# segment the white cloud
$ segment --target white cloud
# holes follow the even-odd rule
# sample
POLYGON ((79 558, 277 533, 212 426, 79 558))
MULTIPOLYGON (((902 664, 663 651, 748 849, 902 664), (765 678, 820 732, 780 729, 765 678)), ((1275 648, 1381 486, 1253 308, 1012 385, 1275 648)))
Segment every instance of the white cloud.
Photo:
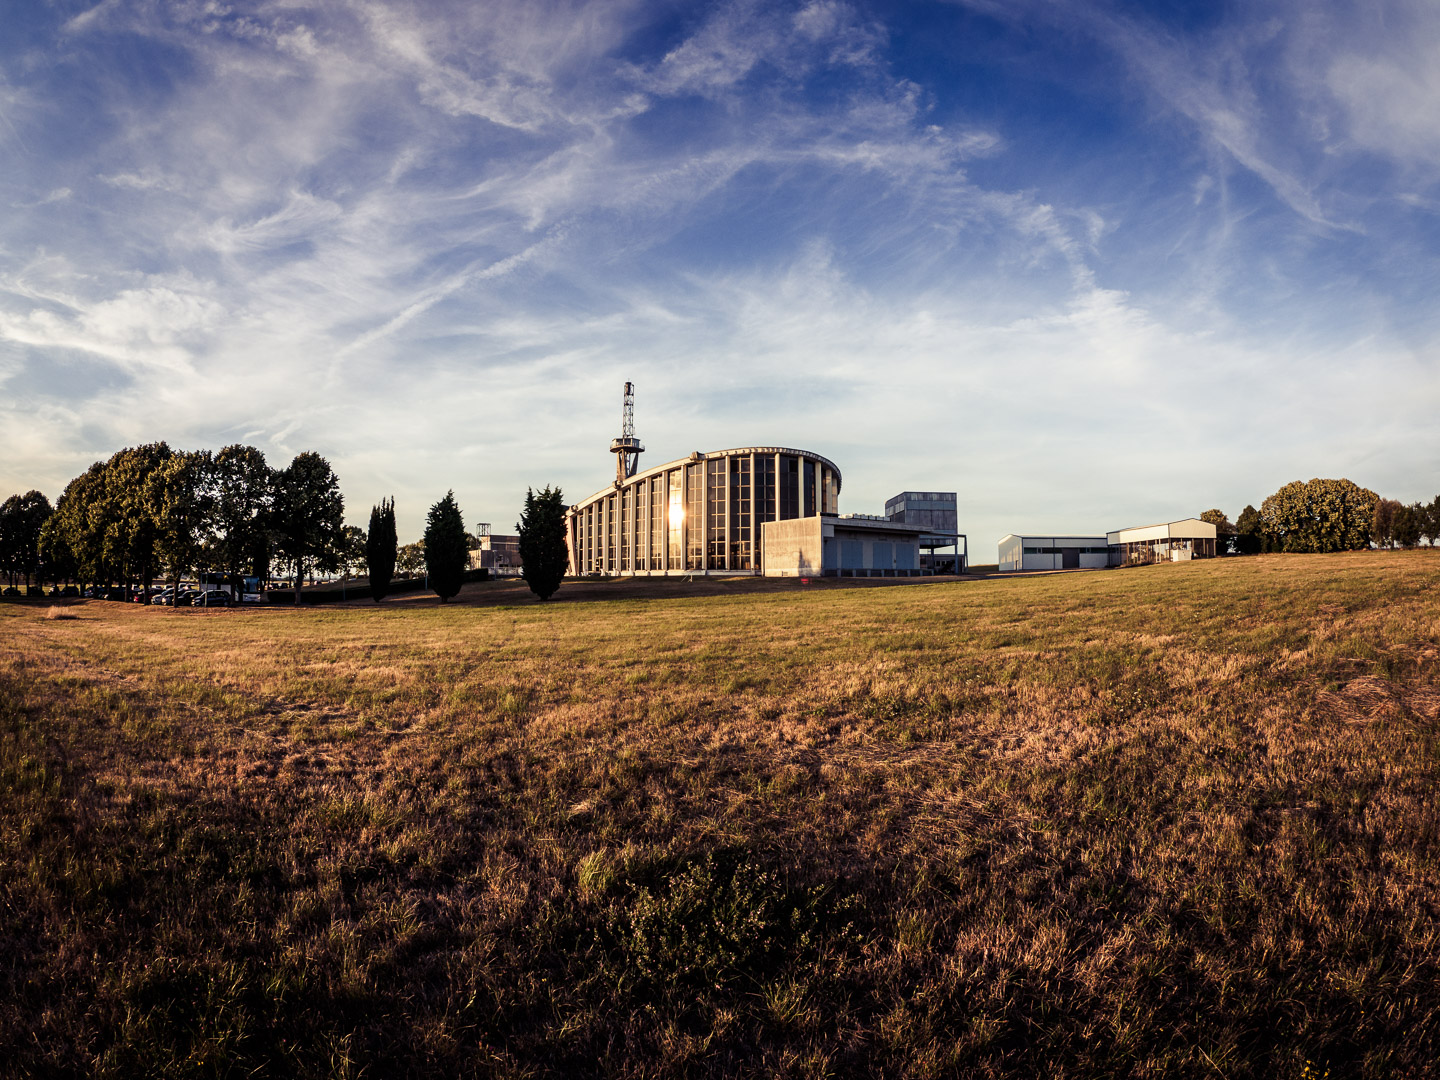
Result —
POLYGON ((1326 84, 1346 112, 1346 133, 1354 144, 1399 162, 1433 167, 1440 165, 1440 33, 1424 42, 1412 42, 1409 48, 1373 55, 1346 54, 1336 57, 1326 73, 1326 84))
MULTIPOLYGON (((1238 455, 1211 457, 1214 444, 1245 446, 1247 413, 1295 400, 1263 451, 1282 463, 1327 455, 1326 395, 1346 393, 1379 416, 1415 424, 1435 395, 1407 395, 1387 344, 1373 388, 1354 386, 1343 348, 1241 340, 1222 322, 1205 334, 1178 325, 1138 292, 1107 283, 1107 247, 1129 207, 1074 205, 1033 188, 976 181, 984 157, 1003 165, 1014 144, 1003 130, 960 117, 936 122, 929 90, 887 69, 885 32, 842 3, 722 5, 647 60, 629 49, 644 6, 496 3, 444 8, 402 4, 103 5, 72 24, 69 47, 103 51, 107 32, 150 35, 181 56, 172 90, 105 102, 111 129, 30 190, 71 189, 90 216, 59 219, 41 240, 0 222, 0 347, 11 392, 31 365, 82 353, 129 375, 98 404, 47 399, 0 412, 0 477, 56 488, 98 454, 143 437, 196 446, 250 438, 275 457, 314 447, 331 455, 356 511, 394 491, 414 532, 424 499, 454 485, 468 514, 509 523, 525 485, 557 481, 577 495, 604 481, 615 393, 627 377, 641 382, 642 432, 655 455, 751 440, 790 441, 832 454, 845 470, 847 509, 876 509, 890 487, 935 486, 966 489, 975 532, 1042 525, 1019 517, 1027 499, 1079 514, 1082 493, 1145 517, 1136 492, 1192 490, 1247 468, 1238 455), (1156 450, 1111 465, 1109 429, 1156 450), (844 94, 808 94, 814 74, 845 77, 844 94), (1100 461, 1095 488, 1075 481, 1082 464, 1100 461)), ((1106 23, 1146 84, 1220 146, 1192 194, 1207 209, 1225 206, 1231 161, 1266 177, 1307 218, 1334 219, 1326 195, 1295 162, 1270 155, 1266 111, 1239 70, 1106 23)))
POLYGON ((334 202, 316 197, 308 192, 291 191, 284 206, 272 213, 249 223, 236 225, 225 219, 214 223, 205 233, 205 243, 224 254, 262 250, 303 240, 312 240, 344 215, 342 208, 334 202))

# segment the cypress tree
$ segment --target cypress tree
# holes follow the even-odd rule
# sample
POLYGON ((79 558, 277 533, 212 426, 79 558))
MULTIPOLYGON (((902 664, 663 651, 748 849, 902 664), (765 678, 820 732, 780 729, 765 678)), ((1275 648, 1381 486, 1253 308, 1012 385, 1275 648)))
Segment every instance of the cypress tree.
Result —
POLYGON ((521 520, 517 524, 522 574, 533 592, 543 600, 548 600, 558 589, 568 568, 569 554, 566 539, 566 510, 561 491, 548 486, 538 495, 528 489, 521 520))
POLYGON ((445 497, 430 508, 424 535, 426 569, 431 589, 437 593, 442 603, 458 593, 468 561, 467 538, 461 513, 450 490, 445 497))
POLYGON ((393 496, 372 507, 365 548, 367 568, 372 598, 378 603, 387 593, 393 577, 397 558, 397 540, 393 496))

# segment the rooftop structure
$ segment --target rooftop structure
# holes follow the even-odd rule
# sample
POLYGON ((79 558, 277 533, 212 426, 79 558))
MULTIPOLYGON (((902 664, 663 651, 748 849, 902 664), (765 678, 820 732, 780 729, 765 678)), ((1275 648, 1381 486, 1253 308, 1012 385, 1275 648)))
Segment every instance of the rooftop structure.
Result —
POLYGON ((922 563, 938 571, 961 572, 964 568, 968 553, 968 544, 965 536, 958 532, 957 492, 905 491, 887 500, 884 508, 887 520, 923 528, 919 543, 922 553, 922 563), (936 553, 945 548, 951 549, 948 553, 936 553))
POLYGON ((476 532, 477 546, 469 551, 469 565, 471 569, 486 568, 498 575, 519 573, 523 565, 519 552, 519 535, 493 534, 489 523, 478 523, 476 532))
POLYGON ((644 450, 644 446, 635 434, 633 414, 634 402, 634 385, 628 380, 625 384, 622 411, 622 435, 611 442, 611 452, 616 454, 617 484, 635 475, 638 465, 638 457, 644 450))

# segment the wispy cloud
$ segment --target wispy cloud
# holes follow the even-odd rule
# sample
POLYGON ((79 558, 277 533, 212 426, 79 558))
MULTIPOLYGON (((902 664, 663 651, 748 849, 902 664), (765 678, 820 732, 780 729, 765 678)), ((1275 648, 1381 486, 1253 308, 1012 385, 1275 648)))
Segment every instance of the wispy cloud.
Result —
MULTIPOLYGON (((1415 32, 1410 62, 1387 74, 1385 41, 1356 38, 1346 48, 1280 14, 1188 35, 1106 10, 1019 3, 985 9, 1045 33, 1080 31, 1116 55, 1153 117, 1197 134, 1157 197, 1067 187, 1076 163, 1026 159, 1035 137, 1001 111, 968 108, 926 65, 908 66, 891 10, 836 2, 725 3, 671 10, 638 3, 104 2, 22 44, 26 65, 0 48, 0 113, 26 152, 0 197, 25 210, 0 225, 0 481, 55 490, 99 452, 144 437, 191 445, 251 438, 277 457, 315 446, 331 455, 357 510, 379 496, 456 488, 468 511, 506 522, 526 484, 557 481, 577 495, 602 479, 615 387, 639 379, 647 443, 658 453, 755 440, 809 444, 842 462, 849 508, 874 508, 892 486, 969 486, 977 530, 1008 531, 1026 499, 1079 507, 1074 463, 1104 461, 1117 431, 1156 446, 1190 431, 1190 441, 1130 474, 1146 492, 1164 491, 1167 475, 1198 489, 1216 468, 1238 477, 1246 445, 1282 462, 1335 453, 1329 395, 1344 395, 1408 426, 1436 403, 1423 378, 1428 337, 1406 354, 1378 322, 1332 338, 1297 327, 1238 331, 1236 292, 1297 296, 1334 245, 1365 240, 1334 225, 1370 220, 1337 159, 1381 155, 1405 174, 1387 204, 1430 219, 1430 128, 1402 108, 1428 102, 1427 37, 1415 32), (1301 227, 1284 231, 1240 187, 1257 177, 1301 227), (1382 373, 1359 388, 1346 364, 1368 340, 1382 373), (1229 459, 1197 454, 1218 438, 1237 448, 1229 459), (119 40, 146 55, 138 68, 117 59, 119 40), (1271 437, 1242 439, 1258 410, 1271 437), (89 125, 82 131, 52 122, 65 109, 89 125)), ((1099 467, 1096 499, 1125 500, 1127 462, 1099 467)), ((1142 189, 1145 156, 1125 146, 1110 166, 1142 189)), ((1357 425, 1356 446, 1373 438, 1378 420, 1357 425)))

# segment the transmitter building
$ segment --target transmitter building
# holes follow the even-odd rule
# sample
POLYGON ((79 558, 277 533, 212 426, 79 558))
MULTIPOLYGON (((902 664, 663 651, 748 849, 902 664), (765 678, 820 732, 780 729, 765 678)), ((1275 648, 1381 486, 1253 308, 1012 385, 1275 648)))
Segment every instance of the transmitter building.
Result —
POLYGON ((633 384, 626 384, 622 435, 610 444, 617 457, 614 483, 569 507, 567 530, 572 575, 635 576, 734 575, 872 577, 914 576, 934 572, 922 566, 921 547, 934 538, 928 525, 868 516, 840 516, 838 508, 843 475, 834 461, 811 451, 781 446, 747 446, 692 454, 640 471, 637 460, 644 449, 633 427, 633 384))

